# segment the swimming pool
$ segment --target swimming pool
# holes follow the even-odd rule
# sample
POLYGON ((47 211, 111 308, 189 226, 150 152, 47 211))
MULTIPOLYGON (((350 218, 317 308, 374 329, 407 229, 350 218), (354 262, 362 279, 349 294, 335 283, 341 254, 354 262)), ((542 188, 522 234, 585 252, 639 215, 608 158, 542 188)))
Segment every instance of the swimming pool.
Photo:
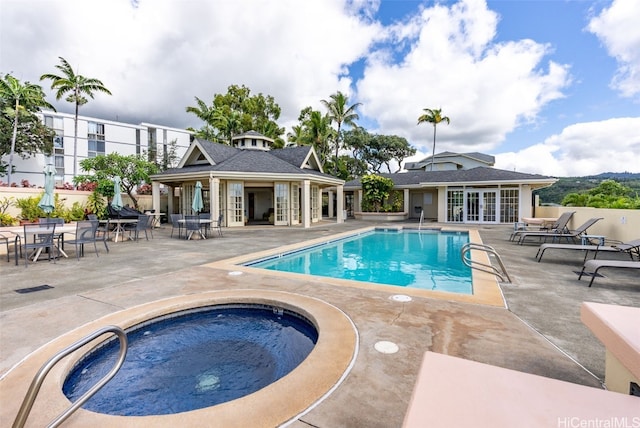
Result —
POLYGON ((285 272, 289 272, 388 285, 473 295, 472 270, 463 264, 460 254, 462 246, 469 242, 469 234, 465 232, 432 230, 426 231, 395 229, 377 229, 367 232, 297 250, 244 263, 245 266, 285 272))

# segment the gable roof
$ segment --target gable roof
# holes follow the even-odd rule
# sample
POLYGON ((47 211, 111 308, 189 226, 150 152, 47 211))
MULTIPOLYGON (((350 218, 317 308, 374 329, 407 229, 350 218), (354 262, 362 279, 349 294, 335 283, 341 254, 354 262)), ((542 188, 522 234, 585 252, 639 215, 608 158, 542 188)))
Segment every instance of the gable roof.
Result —
POLYGON ((282 149, 277 149, 271 150, 271 154, 299 167, 313 169, 323 172, 322 167, 315 151, 312 146, 295 146, 282 149))
MULTIPOLYGON (((535 174, 530 174, 497 169, 489 167, 477 167, 472 169, 462 170, 438 171, 413 170, 407 172, 391 174, 376 174, 378 175, 392 179, 396 187, 431 187, 439 185, 458 185, 481 184, 485 185, 490 184, 529 184, 534 185, 539 184, 535 187, 542 187, 552 184, 557 180, 552 177, 535 174)), ((361 188, 361 184, 360 179, 355 179, 344 184, 345 190, 361 188)))
POLYGON ((284 175, 292 176, 299 175, 308 175, 328 183, 341 184, 342 180, 327 174, 323 173, 312 146, 294 147, 269 151, 251 150, 245 150, 204 140, 196 139, 191 145, 177 167, 168 169, 151 177, 157 180, 179 179, 179 177, 203 175, 206 173, 221 177, 233 177, 237 178, 243 175, 250 175, 263 178, 270 176, 271 180, 276 180, 284 175))

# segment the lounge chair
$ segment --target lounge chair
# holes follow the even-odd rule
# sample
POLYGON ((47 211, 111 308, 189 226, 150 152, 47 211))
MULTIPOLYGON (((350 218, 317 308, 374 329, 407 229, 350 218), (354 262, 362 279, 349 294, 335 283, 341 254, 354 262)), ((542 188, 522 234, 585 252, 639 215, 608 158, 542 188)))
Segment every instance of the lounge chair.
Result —
POLYGON ((522 234, 531 232, 548 233, 567 233, 568 231, 567 225, 576 211, 569 211, 561 214, 559 218, 549 228, 545 229, 532 230, 530 229, 515 229, 513 233, 510 236, 509 240, 514 241, 516 237, 520 238, 522 234))
POLYGON ((535 257, 539 263, 540 262, 545 251, 550 249, 571 250, 580 250, 585 251, 585 255, 583 263, 587 260, 590 251, 594 251, 594 259, 598 257, 598 252, 614 252, 618 253, 623 252, 628 253, 633 261, 635 254, 640 260, 640 238, 626 243, 621 243, 623 242, 607 245, 593 245, 550 243, 543 243, 539 248, 535 257))
POLYGON ((594 280, 598 271, 599 270, 605 268, 617 268, 640 269, 640 261, 633 261, 607 260, 590 260, 586 261, 579 275, 579 281, 584 274, 591 274, 591 279, 588 286, 591 287, 594 280))
POLYGON ((595 223, 604 218, 591 218, 583 224, 574 230, 567 232, 562 233, 558 233, 538 231, 539 232, 534 231, 522 233, 518 242, 521 246, 525 242, 527 237, 533 237, 544 238, 545 242, 549 238, 560 240, 564 238, 569 242, 569 240, 575 241, 576 240, 586 233, 587 229, 591 227, 595 223))

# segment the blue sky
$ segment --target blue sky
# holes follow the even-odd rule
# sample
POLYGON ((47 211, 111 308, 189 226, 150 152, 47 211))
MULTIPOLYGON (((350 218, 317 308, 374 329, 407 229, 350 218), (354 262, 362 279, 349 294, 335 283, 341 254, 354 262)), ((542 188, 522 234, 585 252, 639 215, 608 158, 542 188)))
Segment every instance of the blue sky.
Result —
MULTIPOLYGON (((497 168, 557 176, 596 174, 607 171, 640 171, 640 24, 640 0, 494 0, 423 1, 401 0, 191 0, 84 0, 0 0, 0 71, 35 83, 43 73, 53 72, 61 55, 84 75, 101 79, 114 96, 98 95, 81 109, 81 114, 112 120, 155 123, 180 128, 202 126, 196 117, 185 112, 185 106, 195 105, 195 96, 209 103, 217 93, 225 93, 229 85, 246 85, 252 92, 273 96, 283 110, 279 121, 288 131, 296 124, 299 111, 308 106, 323 111, 321 101, 340 89, 354 103, 361 102, 359 124, 372 132, 405 137, 418 151, 414 161, 431 153, 432 127, 416 123, 424 108, 440 108, 452 123, 439 126, 436 151, 481 152, 495 155, 497 168)), ((49 97, 59 111, 72 112, 72 105, 49 97)))

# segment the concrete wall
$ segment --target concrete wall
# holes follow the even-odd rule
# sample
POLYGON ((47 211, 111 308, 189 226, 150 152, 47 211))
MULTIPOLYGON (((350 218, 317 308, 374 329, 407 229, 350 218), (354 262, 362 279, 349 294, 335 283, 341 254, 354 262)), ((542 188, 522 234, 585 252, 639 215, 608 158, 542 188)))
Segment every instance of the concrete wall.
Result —
POLYGON ((587 233, 595 235, 603 235, 610 239, 622 241, 627 241, 635 239, 640 239, 640 210, 607 209, 580 207, 547 207, 537 206, 535 209, 535 217, 548 217, 553 218, 557 217, 566 211, 576 211, 568 225, 572 229, 578 227, 590 218, 597 217, 603 218, 588 229, 587 233))

